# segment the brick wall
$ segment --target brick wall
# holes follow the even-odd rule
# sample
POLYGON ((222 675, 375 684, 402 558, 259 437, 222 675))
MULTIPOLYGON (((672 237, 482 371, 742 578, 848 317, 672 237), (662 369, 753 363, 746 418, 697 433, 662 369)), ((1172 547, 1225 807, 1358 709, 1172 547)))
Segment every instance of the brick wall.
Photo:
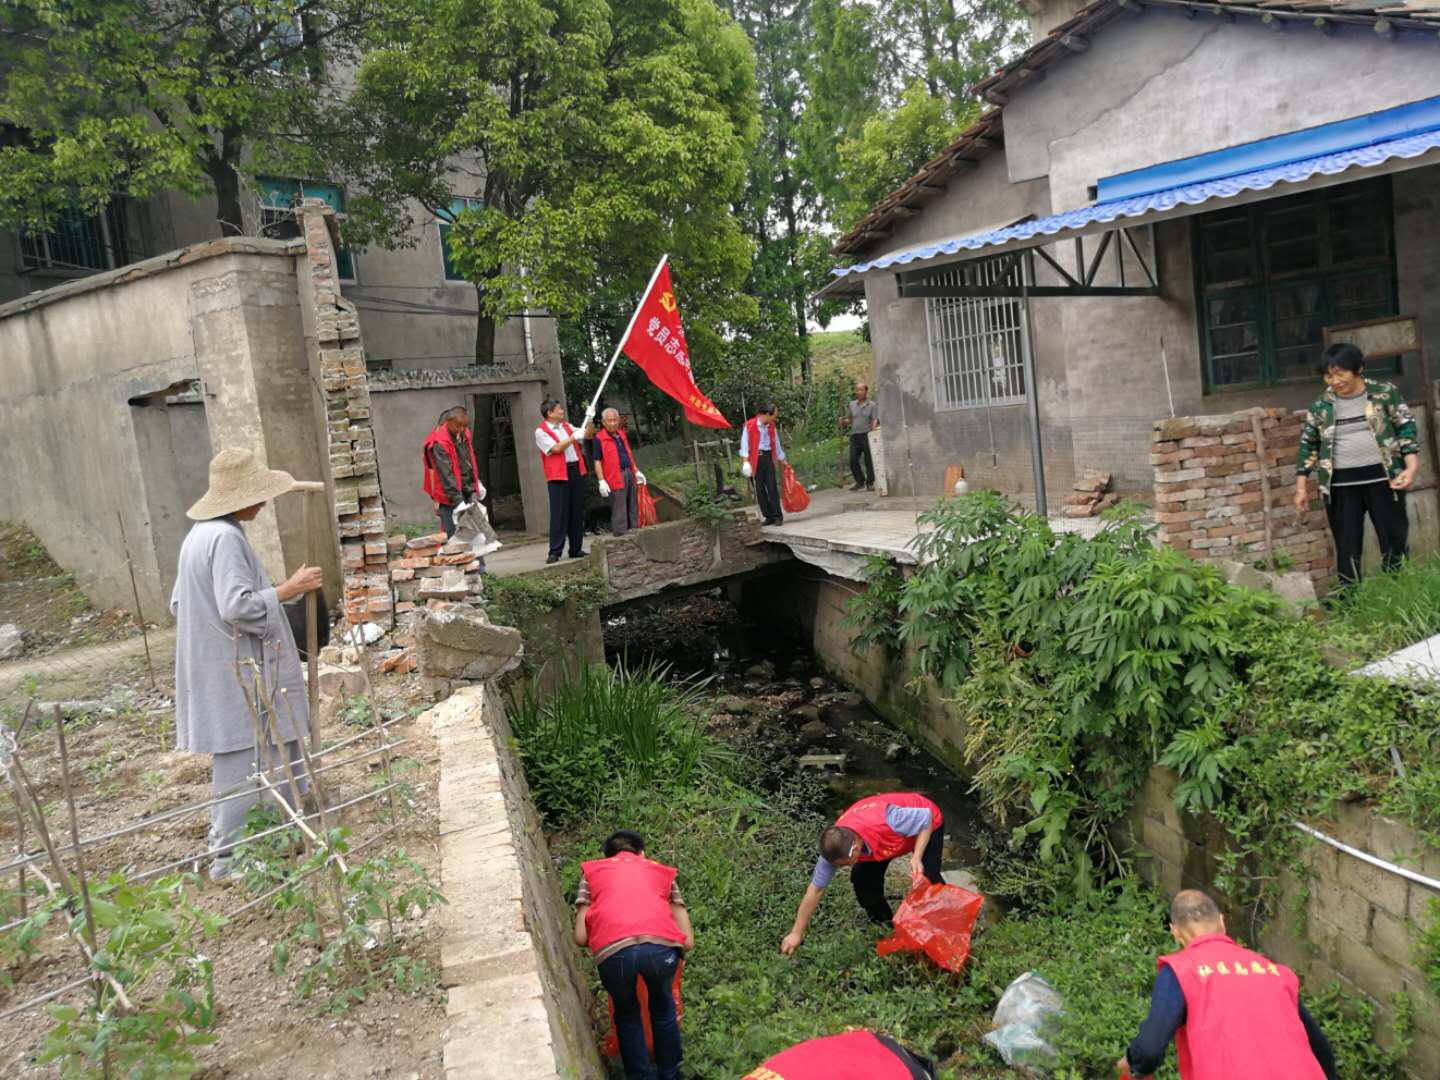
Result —
MULTIPOLYGON (((1416 1026, 1405 1070, 1414 1079, 1440 1077, 1440 1003, 1413 959, 1420 929, 1429 925, 1428 903, 1436 893, 1315 840, 1306 848, 1306 879, 1284 874, 1279 908, 1259 940, 1247 942, 1300 972, 1305 989, 1316 990, 1337 978, 1346 989, 1372 999, 1382 1023, 1392 1017, 1392 994, 1409 994, 1416 1026)), ((1212 889, 1225 836, 1214 821, 1177 812, 1172 799, 1177 777, 1167 769, 1153 768, 1124 827, 1123 845, 1142 853, 1141 870, 1167 896, 1184 887, 1212 889)), ((1355 848, 1440 879, 1440 853, 1407 826, 1379 814, 1365 803, 1339 805, 1331 820, 1309 822, 1313 827, 1355 848)), ((1234 912, 1228 920, 1239 938, 1245 938, 1249 920, 1234 912)))
POLYGON ((395 603, 389 574, 385 513, 382 500, 364 352, 355 306, 341 296, 335 269, 335 211, 317 200, 305 200, 296 211, 307 251, 299 270, 299 284, 313 369, 318 371, 323 405, 334 513, 341 549, 341 567, 345 617, 352 623, 372 622, 387 628, 392 624, 395 603))
POLYGON ((1323 503, 1316 497, 1305 512, 1298 514, 1292 502, 1302 414, 1280 409, 1255 408, 1228 415, 1163 419, 1153 424, 1151 449, 1157 522, 1161 541, 1198 559, 1233 559, 1249 561, 1261 558, 1270 550, 1294 571, 1306 572, 1318 584, 1330 579, 1336 563, 1323 503))

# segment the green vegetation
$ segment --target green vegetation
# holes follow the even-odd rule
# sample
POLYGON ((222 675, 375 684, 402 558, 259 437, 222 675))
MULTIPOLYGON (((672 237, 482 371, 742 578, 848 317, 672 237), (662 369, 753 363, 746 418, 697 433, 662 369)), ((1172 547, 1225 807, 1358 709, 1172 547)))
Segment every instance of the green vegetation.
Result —
MULTIPOLYGON (((205 941, 216 936, 225 920, 191 901, 191 892, 198 884, 193 875, 174 874, 144 883, 133 883, 118 873, 89 885, 90 908, 101 945, 90 966, 108 977, 80 1004, 47 1006, 55 1025, 47 1032, 38 1061, 59 1063, 63 1077, 125 1076, 145 1080, 194 1075, 202 1067, 194 1060, 193 1048, 215 1041, 209 1030, 217 1020, 212 961, 205 955, 205 941), (122 1005, 121 990, 132 1006, 122 1005)), ((27 920, 38 930, 67 905, 64 897, 48 901, 27 920)), ((69 914, 71 934, 80 939, 87 919, 77 903, 69 914)))
POLYGON ((269 904, 288 924, 272 947, 272 970, 276 976, 286 976, 297 957, 301 962, 294 989, 297 1000, 317 999, 325 1012, 341 1014, 384 985, 411 994, 436 993, 439 976, 424 959, 406 952, 403 923, 445 900, 422 867, 402 850, 361 860, 349 859, 348 829, 338 826, 322 833, 306 859, 296 862, 287 856, 301 838, 296 828, 259 836, 280 822, 276 810, 256 807, 247 815, 246 834, 250 838, 237 849, 237 871, 247 891, 270 895, 269 904))
POLYGON ((1404 563, 1397 571, 1368 575, 1357 585, 1341 591, 1330 604, 1326 635, 1336 647, 1371 658, 1382 656, 1440 632, 1440 556, 1432 555, 1404 563))
MULTIPOLYGON (((758 783, 760 764, 724 757, 697 731, 693 715, 700 704, 693 686, 666 687, 661 671, 607 673, 590 669, 583 681, 559 691, 546 718, 533 698, 516 710, 516 739, 532 789, 550 827, 565 891, 573 897, 581 860, 598 857, 601 839, 615 827, 633 828, 646 837, 648 855, 675 866, 696 930, 697 946, 688 958, 684 981, 686 1070, 698 1076, 738 1076, 787 1045, 855 1025, 882 1030, 922 1052, 944 1060, 944 1080, 1015 1076, 981 1040, 1005 985, 1025 971, 1038 971, 1062 993, 1069 1010, 1052 1035, 1060 1054, 1057 1078, 1106 1077, 1146 1012, 1156 953, 1173 950, 1159 899, 1133 886, 1103 885, 1082 900, 1051 903, 1041 896, 996 925, 981 924, 967 969, 953 976, 914 956, 877 957, 876 936, 842 880, 837 882, 795 958, 783 958, 777 950, 814 863, 816 834, 828 821, 814 811, 825 799, 820 781, 800 776, 764 793, 758 783), (588 752, 598 741, 605 753, 588 752)), ((1327 990, 1306 997, 1337 1047, 1343 1076, 1394 1077, 1398 1051, 1374 1046, 1372 1016, 1362 1005, 1327 990)), ((1173 1060, 1157 1076, 1175 1080, 1173 1060)))
POLYGON ((543 694, 537 682, 525 684, 513 705, 512 722, 530 786, 541 812, 553 820, 569 820, 587 815, 612 787, 642 786, 647 776, 663 776, 676 785, 683 785, 699 774, 724 767, 729 756, 703 736, 696 717, 704 681, 668 682, 663 666, 613 670, 603 664, 586 664, 555 689, 543 694))
POLYGON ((597 570, 578 573, 534 575, 517 575, 505 577, 486 576, 482 602, 492 622, 498 625, 524 627, 531 618, 548 613, 569 601, 576 616, 584 616, 599 607, 605 598, 606 584, 603 575, 597 570))

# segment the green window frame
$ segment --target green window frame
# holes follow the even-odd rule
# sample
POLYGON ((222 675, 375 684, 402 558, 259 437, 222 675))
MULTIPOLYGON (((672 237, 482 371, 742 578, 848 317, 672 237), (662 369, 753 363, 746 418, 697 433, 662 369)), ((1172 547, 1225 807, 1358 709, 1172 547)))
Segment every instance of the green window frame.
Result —
POLYGON ((451 199, 448 209, 437 214, 444 278, 448 281, 466 281, 465 276, 454 266, 449 246, 449 238, 455 220, 466 210, 482 206, 482 198, 466 196, 456 196, 451 199))
MULTIPOLYGON (((264 235, 279 238, 299 236, 293 210, 303 198, 318 198, 336 211, 337 216, 343 219, 345 212, 344 192, 342 187, 336 184, 306 180, 262 176, 255 179, 260 191, 261 228, 264 235)), ((336 268, 339 280, 353 282, 356 278, 353 256, 349 248, 341 246, 336 253, 336 268)))
MULTIPOLYGON (((1391 186, 1386 176, 1197 215, 1192 221, 1197 321, 1206 390, 1218 393, 1316 379, 1325 327, 1399 314, 1391 186)), ((1376 372, 1398 372, 1398 360, 1376 364, 1376 372)))

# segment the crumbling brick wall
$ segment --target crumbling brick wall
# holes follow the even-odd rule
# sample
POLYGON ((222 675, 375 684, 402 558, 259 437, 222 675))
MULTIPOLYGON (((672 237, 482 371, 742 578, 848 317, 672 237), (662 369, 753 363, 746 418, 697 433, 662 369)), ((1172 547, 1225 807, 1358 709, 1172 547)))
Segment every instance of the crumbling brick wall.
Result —
POLYGON ((312 371, 318 371, 327 434, 333 510, 340 547, 345 616, 351 624, 370 622, 388 628, 393 620, 395 603, 389 573, 385 514, 382 498, 363 345, 355 306, 341 296, 335 269, 336 226, 334 210, 318 200, 305 200, 296 210, 307 252, 298 277, 312 371))
POLYGON ((1258 560, 1270 554, 1291 570, 1306 572, 1319 585, 1335 572, 1334 553, 1323 504, 1316 498, 1302 514, 1293 505, 1295 462, 1303 414, 1287 410, 1255 408, 1228 415, 1163 419, 1154 422, 1151 449, 1157 522, 1161 541, 1198 559, 1258 560))

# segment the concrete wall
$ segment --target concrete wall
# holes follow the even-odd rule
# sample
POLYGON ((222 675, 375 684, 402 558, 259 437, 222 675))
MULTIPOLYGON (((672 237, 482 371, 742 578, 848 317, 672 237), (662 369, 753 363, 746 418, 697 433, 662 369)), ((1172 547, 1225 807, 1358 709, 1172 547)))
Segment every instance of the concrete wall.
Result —
POLYGON ((1139 14, 1120 16, 1094 36, 1089 50, 1049 67, 1045 80, 1032 80, 1005 106, 1006 157, 1012 181, 1048 176, 1053 211, 1062 211, 1090 203, 1088 188, 1102 177, 1401 105, 1440 94, 1440 66, 1435 60, 1433 38, 1414 33, 1377 34, 1368 26, 1336 27, 1330 36, 1294 23, 1278 34, 1255 19, 1188 18, 1183 12, 1148 6, 1139 14))
POLYGON ((719 582, 725 578, 751 572, 790 558, 788 551, 779 546, 760 543, 760 522, 746 511, 734 511, 718 527, 693 518, 651 526, 620 537, 610 536, 594 540, 593 553, 607 577, 607 605, 653 596, 665 590, 719 582))
MULTIPOLYGON (((195 479, 195 458, 226 446, 252 446, 267 464, 307 478, 318 475, 318 450, 297 433, 297 424, 309 430, 305 359, 295 281, 296 247, 280 241, 222 240, 72 283, 0 307, 0 428, 7 436, 0 444, 0 518, 26 522, 97 604, 133 607, 116 514, 121 513, 138 580, 142 610, 149 619, 164 618, 174 566, 161 564, 174 551, 195 479), (209 443, 165 450, 160 433, 129 403, 196 380, 200 381, 209 443), (261 357, 270 370, 256 378, 252 357, 261 357)), ((273 578, 304 560, 298 497, 269 506, 246 531, 273 578)))
POLYGON ((437 385, 434 379, 374 376, 371 385, 381 475, 386 479, 385 496, 387 512, 402 523, 428 523, 436 520, 434 505, 421 487, 421 448, 441 412, 459 403, 469 408, 476 394, 511 394, 515 457, 527 532, 543 533, 549 526, 548 498, 542 466, 532 437, 539 422, 541 400, 554 393, 559 381, 547 382, 535 374, 512 372, 511 377, 497 376, 495 381, 459 376, 437 385))
MULTIPOLYGON (((1440 1002, 1413 957, 1420 931, 1432 921, 1427 907, 1434 893, 1319 842, 1307 843, 1305 880, 1285 873, 1278 915, 1253 945, 1302 974, 1303 990, 1315 990, 1336 979, 1348 990, 1370 998, 1383 1025, 1393 1017, 1392 995, 1402 993, 1410 995, 1415 1026, 1405 1072, 1416 1080, 1440 1076, 1440 1002)), ((1121 832, 1120 841, 1139 856, 1142 871, 1163 894, 1189 887, 1213 890, 1223 848, 1223 831, 1211 820, 1177 812, 1173 802, 1176 774, 1158 767, 1152 770, 1121 832)), ((1383 816, 1364 803, 1340 804, 1332 820, 1309 823, 1350 846, 1440 879, 1440 853, 1406 825, 1383 816)), ((1245 938, 1243 913, 1235 913, 1229 922, 1245 938)))
POLYGON ((590 1014, 592 1001, 571 932, 573 917, 562 896, 557 875, 517 757, 502 697, 492 686, 470 686, 455 693, 428 713, 439 747, 441 772, 439 787, 442 892, 447 896, 440 958, 450 1026, 444 1052, 445 1074, 452 1079, 505 1075, 520 1080, 593 1080, 604 1075, 590 1014))

